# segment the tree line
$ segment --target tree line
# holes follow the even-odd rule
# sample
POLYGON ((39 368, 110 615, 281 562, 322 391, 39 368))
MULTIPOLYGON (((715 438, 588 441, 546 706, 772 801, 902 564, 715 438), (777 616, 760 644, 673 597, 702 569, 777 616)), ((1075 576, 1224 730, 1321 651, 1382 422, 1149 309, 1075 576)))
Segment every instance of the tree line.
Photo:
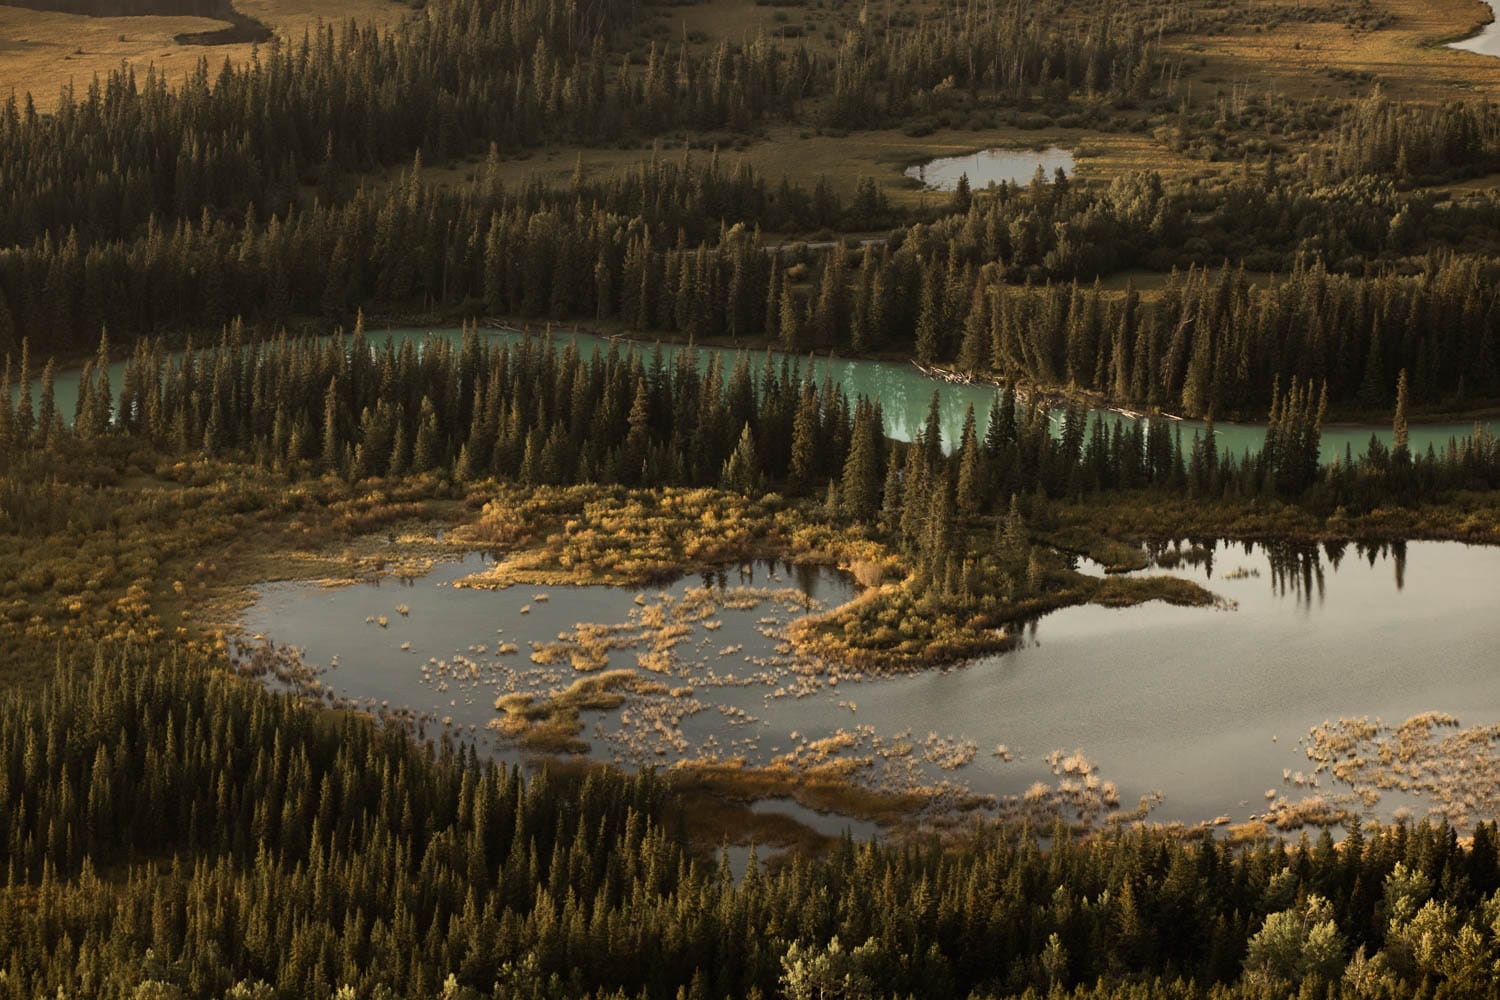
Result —
MULTIPOLYGON (((330 195, 330 179, 406 163, 420 149, 432 163, 445 164, 493 149, 508 155, 550 143, 613 144, 681 131, 744 133, 766 118, 796 119, 803 98, 843 93, 850 56, 830 56, 764 35, 702 47, 640 40, 641 7, 618 0, 507 1, 437 0, 386 32, 354 24, 322 26, 294 44, 275 39, 246 64, 212 69, 206 58, 182 82, 122 69, 80 91, 64 89, 55 113, 39 114, 29 96, 11 97, 0 110, 0 159, 7 181, 0 196, 0 245, 29 244, 45 236, 59 242, 75 231, 83 245, 138 238, 149 228, 209 217, 238 223, 252 205, 262 216, 285 215, 312 185, 330 195)), ((1149 58, 1142 37, 1104 21, 1081 31, 1014 0, 958 12, 942 9, 931 23, 895 30, 861 29, 848 44, 880 55, 859 61, 882 76, 881 90, 905 101, 948 88, 955 77, 969 91, 1021 96, 1055 81, 1067 96, 1082 86, 1108 92, 1149 58)))
MULTIPOLYGON (((158 344, 138 343, 117 385, 110 378, 107 339, 82 374, 75 414, 58 411, 50 362, 36 396, 29 352, 0 370, 0 434, 0 455, 76 455, 116 438, 138 442, 159 453, 243 460, 298 476, 335 475, 352 481, 433 472, 469 481, 494 478, 537 486, 602 481, 632 486, 719 486, 744 492, 771 489, 827 499, 831 511, 894 529, 910 548, 939 567, 961 557, 957 525, 1006 513, 1011 496, 1081 497, 1103 491, 1148 487, 1206 497, 1282 496, 1321 508, 1354 511, 1458 489, 1500 487, 1500 445, 1483 430, 1440 451, 1411 454, 1405 431, 1411 390, 1404 371, 1396 389, 1394 450, 1373 443, 1367 455, 1320 464, 1321 429, 1328 407, 1327 383, 1295 379, 1274 387, 1266 440, 1258 453, 1221 453, 1210 425, 1187 440, 1165 419, 1118 420, 998 390, 982 428, 972 407, 956 440, 943 441, 936 389, 927 419, 911 444, 889 441, 879 402, 850 398, 825 376, 820 383, 790 354, 740 352, 729 365, 716 353, 703 365, 690 347, 672 356, 618 346, 584 355, 575 343, 528 335, 513 343, 495 343, 470 327, 459 345, 443 338, 373 344, 358 327, 351 338, 286 338, 254 344, 231 330, 216 348, 171 356, 158 344)), ((21 488, 5 513, 17 531, 22 510, 48 517, 42 491, 28 504, 21 488)))
POLYGON ((1458 404, 1499 394, 1492 259, 1434 252, 1368 275, 1342 274, 1300 256, 1283 276, 1250 275, 1243 269, 1189 267, 1151 297, 1051 279, 1093 269, 1060 260, 1078 246, 1138 261, 1147 248, 1191 244, 1190 200, 1145 174, 1093 191, 1060 178, 971 198, 964 212, 896 227, 887 238, 852 249, 777 245, 760 233, 824 225, 869 230, 899 218, 873 180, 861 181, 852 197, 768 182, 746 166, 707 156, 655 159, 627 172, 558 189, 499 185, 493 160, 470 186, 453 192, 424 184, 420 160, 382 195, 366 189, 334 208, 321 205, 237 226, 207 218, 151 230, 140 240, 87 247, 74 237, 0 254, 0 350, 15 353, 22 335, 47 354, 83 355, 105 326, 120 336, 187 325, 213 328, 238 315, 274 329, 311 309, 326 322, 350 322, 358 308, 616 323, 632 330, 859 353, 892 350, 1010 381, 1080 389, 1119 404, 1222 417, 1264 412, 1275 380, 1327 381, 1333 405, 1371 410, 1388 407, 1398 372, 1409 371, 1417 405, 1458 404))

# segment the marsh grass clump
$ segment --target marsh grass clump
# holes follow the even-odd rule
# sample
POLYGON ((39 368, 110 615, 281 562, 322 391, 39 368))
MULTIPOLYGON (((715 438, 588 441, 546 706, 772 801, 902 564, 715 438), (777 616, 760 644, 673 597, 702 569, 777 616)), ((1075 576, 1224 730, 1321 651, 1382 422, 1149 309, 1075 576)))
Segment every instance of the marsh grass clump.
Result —
POLYGON ((1358 819, 1357 815, 1347 806, 1321 795, 1314 795, 1295 800, 1278 799, 1270 804, 1262 815, 1264 821, 1284 832, 1311 826, 1326 828, 1344 825, 1358 819))
POLYGON ((496 699, 495 707, 502 715, 488 724, 490 729, 530 750, 567 754, 587 753, 588 743, 579 738, 583 725, 580 713, 586 711, 606 711, 619 708, 630 694, 654 694, 666 691, 663 686, 643 679, 632 670, 616 670, 576 680, 566 688, 541 695, 524 693, 505 694, 496 699))
POLYGON ((787 762, 758 767, 741 761, 687 760, 674 765, 666 774, 669 785, 676 791, 709 791, 731 800, 747 802, 766 798, 789 798, 815 811, 868 820, 884 825, 895 825, 921 813, 931 800, 917 791, 881 791, 850 781, 847 767, 824 763, 803 768, 787 762))
POLYGON ((1374 809, 1385 791, 1419 796, 1431 803, 1431 808, 1460 829, 1470 827, 1474 817, 1500 813, 1500 724, 1463 729, 1458 719, 1448 713, 1430 712, 1413 716, 1396 727, 1364 716, 1328 721, 1311 728, 1303 741, 1306 757, 1316 765, 1316 773, 1326 772, 1349 790, 1337 801, 1374 809))
POLYGON ((590 485, 529 490, 501 485, 473 528, 456 532, 459 538, 505 539, 498 545, 507 556, 496 565, 461 582, 463 586, 496 589, 522 584, 551 585, 592 583, 641 586, 691 572, 767 558, 785 558, 795 562, 834 564, 886 557, 879 545, 869 540, 865 529, 833 527, 774 494, 753 498, 721 490, 673 488, 652 491, 590 485))
MULTIPOLYGON (((600 486, 549 487, 529 490, 491 484, 484 487, 500 494, 485 505, 479 521, 504 524, 504 532, 479 531, 511 540, 498 563, 454 584, 461 587, 499 589, 520 585, 606 584, 643 586, 688 573, 772 558, 843 567, 861 588, 857 597, 839 608, 803 617, 786 629, 786 647, 777 654, 805 656, 862 670, 901 671, 951 663, 1010 647, 1014 623, 1069 605, 1092 602, 1120 608, 1156 599, 1193 607, 1216 604, 1216 598, 1197 583, 1168 576, 1095 578, 1072 571, 1058 552, 1022 540, 995 546, 990 528, 966 527, 958 551, 972 553, 963 567, 950 566, 941 580, 882 528, 839 521, 817 506, 768 494, 757 499, 714 489, 633 490, 600 486)), ((727 590, 710 598, 691 590, 676 604, 638 593, 645 628, 709 620, 711 603, 733 611, 764 596, 727 590)), ((1111 569, 1145 566, 1144 548, 1081 525, 1058 525, 1054 542, 1097 555, 1111 569)), ((785 605, 809 613, 802 592, 789 588, 785 605)), ((1175 557, 1195 562, 1208 558, 1201 546, 1194 546, 1175 557)))

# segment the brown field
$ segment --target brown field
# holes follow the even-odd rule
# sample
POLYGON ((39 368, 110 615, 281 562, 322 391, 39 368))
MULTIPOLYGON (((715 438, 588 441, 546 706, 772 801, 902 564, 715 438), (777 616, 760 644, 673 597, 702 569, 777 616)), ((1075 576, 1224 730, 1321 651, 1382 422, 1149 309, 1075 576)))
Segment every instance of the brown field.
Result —
POLYGON ((1246 28, 1234 33, 1173 40, 1168 47, 1185 57, 1184 76, 1196 101, 1239 88, 1294 97, 1345 97, 1366 92, 1377 82, 1390 97, 1436 102, 1469 94, 1500 95, 1500 59, 1447 48, 1444 43, 1469 36, 1491 20, 1491 10, 1482 0, 1373 0, 1372 8, 1390 17, 1389 23, 1374 30, 1361 30, 1336 22, 1288 23, 1269 29, 1246 28))
MULTIPOLYGON (((140 76, 151 66, 170 80, 181 80, 205 57, 215 69, 226 59, 243 60, 251 54, 251 45, 201 46, 176 44, 174 37, 181 33, 214 30, 224 27, 226 22, 190 17, 94 17, 36 11, 0 5, 0 97, 30 93, 41 111, 55 107, 60 91, 69 84, 82 91, 94 79, 129 63, 140 76)), ((267 24, 284 37, 300 39, 304 31, 323 21, 353 20, 393 24, 406 8, 388 0, 239 0, 236 9, 267 24)))

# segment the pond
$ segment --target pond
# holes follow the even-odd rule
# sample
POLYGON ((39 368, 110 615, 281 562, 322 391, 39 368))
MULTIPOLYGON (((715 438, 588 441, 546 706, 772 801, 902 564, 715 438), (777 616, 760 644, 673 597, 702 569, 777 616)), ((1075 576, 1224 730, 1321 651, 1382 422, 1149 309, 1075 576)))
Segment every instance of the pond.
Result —
MULTIPOLYGON (((301 648, 329 699, 375 709, 410 709, 424 735, 460 732, 506 760, 526 760, 525 747, 490 727, 500 696, 561 691, 601 671, 630 670, 643 682, 618 705, 579 712, 588 754, 632 767, 701 758, 803 767, 854 760, 857 780, 873 787, 996 796, 1002 806, 1064 791, 1080 812, 1098 814, 1161 793, 1149 816, 1162 821, 1246 820, 1317 797, 1355 814, 1389 817, 1400 807, 1420 811, 1446 800, 1416 796, 1404 774, 1385 773, 1341 783, 1308 756, 1327 754, 1362 716, 1395 724, 1427 712, 1451 713, 1465 728, 1500 723, 1493 581, 1500 578, 1500 548, 1414 542, 1392 549, 1256 547, 1224 544, 1168 548, 1154 570, 1198 579, 1233 609, 1178 608, 1156 603, 1133 609, 1072 608, 1030 624, 1016 649, 954 668, 879 678, 802 659, 785 645, 785 627, 801 613, 850 599, 855 585, 833 570, 754 564, 646 590, 595 587, 486 591, 453 586, 487 563, 479 554, 439 565, 424 579, 326 589, 310 584, 268 584, 242 619, 246 633, 301 648), (613 625, 616 645, 582 671, 547 649, 582 623, 613 625)), ((1460 820, 1500 809, 1500 767, 1467 769, 1449 813, 1460 820)), ((1499 731, 1466 747, 1482 757, 1500 745, 1499 731)), ((1429 759, 1426 778, 1440 779, 1447 764, 1429 759)))
POLYGON ((1039 166, 1050 183, 1059 168, 1070 176, 1074 169, 1074 158, 1071 151, 1054 146, 1039 149, 1015 149, 993 148, 956 156, 939 158, 907 167, 905 176, 917 181, 929 190, 954 191, 961 176, 966 176, 972 189, 978 190, 1005 182, 1022 185, 1031 183, 1039 166))
POLYGON ((1473 35, 1467 38, 1450 43, 1451 48, 1492 56, 1500 56, 1500 3, 1495 0, 1486 0, 1492 12, 1492 20, 1473 35))
MULTIPOLYGON (((888 435, 907 442, 924 426, 933 392, 939 395, 941 428, 945 446, 950 448, 961 433, 967 407, 974 406, 981 436, 988 425, 988 414, 997 389, 985 384, 955 384, 929 377, 907 363, 859 359, 816 357, 798 361, 819 380, 829 377, 852 399, 861 395, 881 402, 888 435)), ((1321 442, 1324 462, 1346 455, 1346 450, 1356 456, 1364 455, 1373 434, 1389 448, 1392 438, 1391 425, 1339 424, 1325 427, 1321 442)), ((1265 424, 1220 422, 1215 424, 1215 437, 1221 454, 1242 455, 1259 451, 1265 436, 1265 424)), ((1410 448, 1419 453, 1431 446, 1441 451, 1451 440, 1467 438, 1474 430, 1474 422, 1414 423, 1410 429, 1410 448)), ((616 341, 580 332, 554 333, 558 349, 575 342, 586 358, 595 348, 603 352, 634 346, 650 355, 657 344, 616 341)), ((659 346, 668 365, 681 350, 696 350, 699 369, 705 371, 716 356, 727 378, 732 371, 738 351, 723 347, 696 347, 663 344, 659 346)), ((428 335, 456 342, 462 339, 462 330, 450 328, 431 331, 404 329, 369 334, 371 344, 414 342, 420 344, 428 335)), ((55 386, 56 406, 70 420, 76 406, 80 372, 70 371, 58 375, 55 386)), ((1205 431, 1202 421, 1173 421, 1171 426, 1182 434, 1185 452, 1196 434, 1205 431)), ((515 330, 482 330, 480 335, 495 344, 515 343, 524 335, 515 330)), ((1112 423, 1132 423, 1136 418, 1103 408, 1088 411, 1112 423)), ((111 383, 117 392, 123 380, 124 362, 111 367, 111 383)), ((756 352, 752 360, 757 375, 763 360, 763 352, 756 352)), ((1061 414, 1053 414, 1054 424, 1061 425, 1061 414)), ((41 393, 37 382, 33 393, 41 393)))

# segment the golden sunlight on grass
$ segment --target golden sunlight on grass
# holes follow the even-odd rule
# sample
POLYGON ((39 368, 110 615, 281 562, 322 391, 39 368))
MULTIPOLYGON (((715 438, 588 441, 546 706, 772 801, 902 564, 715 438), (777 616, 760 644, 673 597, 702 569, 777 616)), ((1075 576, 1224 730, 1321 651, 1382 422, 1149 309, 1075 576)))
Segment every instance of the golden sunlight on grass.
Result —
MULTIPOLYGON (((215 46, 179 45, 174 38, 180 34, 213 31, 226 27, 227 22, 197 17, 95 17, 39 11, 0 5, 0 98, 31 93, 39 111, 55 108, 60 91, 71 83, 81 93, 94 80, 128 63, 142 78, 150 66, 174 84, 193 71, 201 59, 207 59, 213 73, 227 60, 247 60, 254 47, 249 44, 215 46)), ((390 26, 407 9, 391 0, 237 0, 236 9, 264 23, 283 38, 298 40, 320 22, 339 23, 350 19, 390 26)))

